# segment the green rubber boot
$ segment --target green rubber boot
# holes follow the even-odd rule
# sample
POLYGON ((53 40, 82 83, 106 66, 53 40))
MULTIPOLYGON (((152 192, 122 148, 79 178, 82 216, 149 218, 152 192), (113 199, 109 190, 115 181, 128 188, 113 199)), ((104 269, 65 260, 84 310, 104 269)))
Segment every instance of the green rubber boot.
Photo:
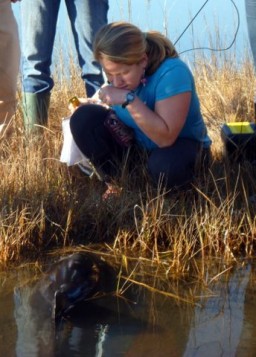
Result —
POLYGON ((42 127, 47 126, 48 120, 48 112, 50 101, 50 92, 44 93, 33 93, 23 92, 23 116, 25 131, 28 133, 34 132, 38 132, 42 130, 42 127))

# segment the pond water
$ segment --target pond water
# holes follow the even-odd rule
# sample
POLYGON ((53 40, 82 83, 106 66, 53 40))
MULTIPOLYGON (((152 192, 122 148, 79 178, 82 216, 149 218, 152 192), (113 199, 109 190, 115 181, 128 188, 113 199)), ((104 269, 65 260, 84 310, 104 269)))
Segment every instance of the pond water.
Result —
MULTIPOLYGON (((56 329, 48 312, 39 300, 37 305, 31 306, 30 299, 33 289, 32 279, 35 275, 35 269, 29 266, 25 268, 0 274, 0 356, 48 356, 104 356, 108 357, 123 356, 133 357, 142 356, 203 356, 256 356, 256 317, 255 278, 254 265, 248 263, 230 270, 213 278, 208 278, 208 284, 188 283, 184 285, 187 293, 194 297, 196 304, 187 303, 155 292, 153 293, 140 287, 136 292, 134 300, 128 300, 106 297, 89 304, 83 303, 75 313, 72 321, 63 321, 56 329)), ((179 296, 181 291, 177 282, 173 286, 172 293, 176 288, 179 296)))
MULTIPOLYGON (((202 54, 210 59, 213 47, 219 49, 215 54, 221 60, 226 52, 230 54, 232 62, 236 59, 238 65, 243 62, 249 44, 248 39, 247 26, 244 1, 240 0, 217 0, 211 1, 196 0, 109 0, 108 22, 124 20, 131 22, 138 26, 144 31, 151 29, 157 30, 167 34, 174 44, 184 60, 192 66, 196 58, 202 54), (230 47, 228 51, 222 49, 230 47), (195 17, 192 24, 189 23, 195 17), (193 48, 201 48, 194 51, 193 48), (235 53, 235 58, 231 55, 235 53)), ((69 67, 71 54, 70 49, 71 45, 74 60, 76 61, 73 39, 71 34, 70 25, 67 14, 65 2, 61 0, 57 29, 56 43, 53 54, 53 62, 59 68, 60 53, 65 60, 64 63, 69 67)), ((20 4, 18 2, 13 5, 13 10, 19 26, 20 26, 20 4)), ((69 70, 67 72, 67 79, 70 75, 69 70)))

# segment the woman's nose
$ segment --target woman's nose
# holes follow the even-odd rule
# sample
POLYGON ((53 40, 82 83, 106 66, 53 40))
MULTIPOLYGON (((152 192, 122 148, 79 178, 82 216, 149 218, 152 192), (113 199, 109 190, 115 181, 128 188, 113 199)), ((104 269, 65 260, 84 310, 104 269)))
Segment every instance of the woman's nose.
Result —
POLYGON ((117 88, 122 86, 123 82, 122 78, 119 76, 115 76, 114 78, 113 76, 112 82, 115 87, 117 87, 117 88))

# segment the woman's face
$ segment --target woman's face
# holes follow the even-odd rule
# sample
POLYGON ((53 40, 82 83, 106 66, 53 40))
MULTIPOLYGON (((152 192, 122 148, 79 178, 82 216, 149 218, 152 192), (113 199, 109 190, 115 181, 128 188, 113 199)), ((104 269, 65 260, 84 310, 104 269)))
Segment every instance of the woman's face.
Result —
POLYGON ((132 90, 136 89, 139 85, 142 78, 143 78, 146 65, 147 61, 146 56, 144 60, 143 58, 139 63, 130 65, 118 63, 113 62, 103 57, 100 62, 109 82, 115 87, 122 89, 132 90))

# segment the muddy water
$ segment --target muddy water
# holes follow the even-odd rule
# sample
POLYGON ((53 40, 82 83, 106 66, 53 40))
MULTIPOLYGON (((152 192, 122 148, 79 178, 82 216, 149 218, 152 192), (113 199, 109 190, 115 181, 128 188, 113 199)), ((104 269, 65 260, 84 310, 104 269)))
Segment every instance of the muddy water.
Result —
POLYGON ((72 321, 64 321, 55 329, 48 311, 39 303, 35 306, 31 306, 30 299, 33 289, 30 278, 36 274, 34 270, 28 268, 0 274, 0 356, 29 356, 104 356, 108 357, 123 356, 135 357, 140 356, 185 356, 208 356, 256 356, 256 302, 255 273, 252 264, 246 264, 242 267, 238 267, 214 280, 209 279, 207 285, 195 286, 190 284, 187 290, 196 297, 197 305, 182 303, 158 294, 150 294, 140 291, 136 293, 136 300, 129 302, 110 297, 93 304, 80 306, 72 321))

